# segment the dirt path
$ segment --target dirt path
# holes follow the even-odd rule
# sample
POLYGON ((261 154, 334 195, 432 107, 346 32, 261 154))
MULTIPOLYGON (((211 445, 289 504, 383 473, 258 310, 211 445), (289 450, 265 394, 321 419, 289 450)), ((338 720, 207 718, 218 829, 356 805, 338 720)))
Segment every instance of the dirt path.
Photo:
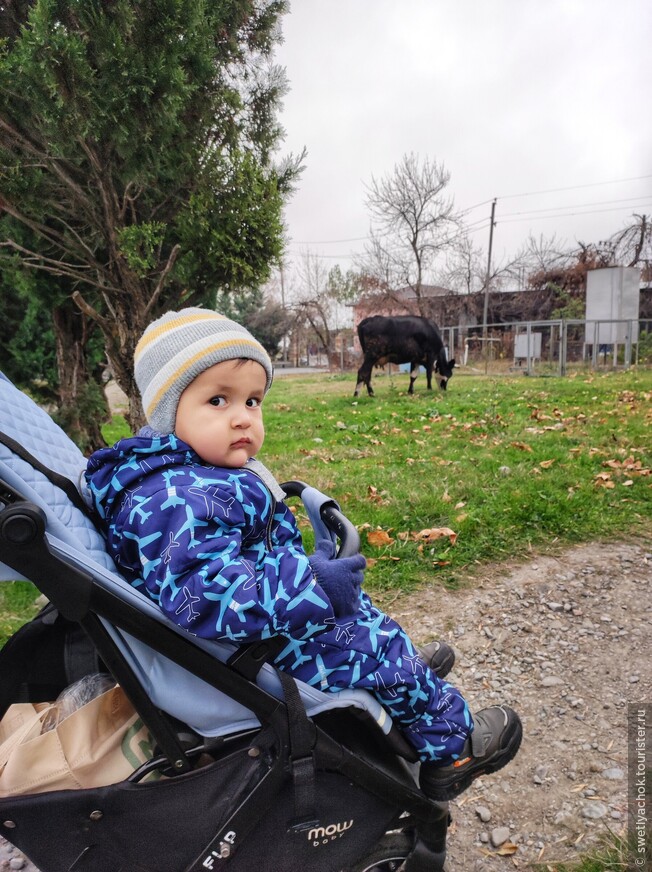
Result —
MULTIPOLYGON (((487 570, 468 589, 456 592, 428 590, 396 602, 391 611, 418 643, 444 637, 455 646, 459 658, 452 676, 475 710, 501 700, 517 708, 524 722, 524 741, 519 755, 508 768, 477 783, 452 805, 453 822, 449 839, 450 872, 492 872, 530 868, 532 863, 571 860, 591 848, 608 829, 619 833, 626 825, 627 742, 627 703, 652 702, 652 541, 643 546, 631 544, 591 545, 574 548, 554 557, 538 558, 524 565, 487 570)), ((0 867, 35 872, 35 867, 4 844, 0 844, 0 867)))
POLYGON ((525 735, 519 756, 503 771, 478 782, 452 805, 453 824, 449 840, 449 867, 456 872, 485 872, 530 867, 532 863, 574 859, 610 830, 620 833, 626 825, 627 745, 627 704, 652 700, 652 551, 650 542, 645 545, 587 545, 506 570, 500 566, 493 578, 488 571, 470 589, 452 593, 432 590, 409 599, 392 612, 418 642, 425 642, 444 626, 443 636, 455 646, 459 657, 452 676, 471 704, 472 711, 501 700, 521 713, 525 735), (517 848, 512 855, 498 856, 496 844, 506 837, 517 848))

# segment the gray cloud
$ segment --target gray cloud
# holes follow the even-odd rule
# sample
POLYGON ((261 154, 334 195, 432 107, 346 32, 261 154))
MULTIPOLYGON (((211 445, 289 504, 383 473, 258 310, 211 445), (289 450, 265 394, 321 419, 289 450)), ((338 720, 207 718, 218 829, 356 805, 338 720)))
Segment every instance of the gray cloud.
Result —
MULTIPOLYGON (((366 235, 369 221, 364 204, 364 183, 390 171, 403 154, 412 151, 442 160, 452 174, 450 189, 459 207, 469 207, 498 195, 496 250, 513 250, 531 233, 594 240, 618 229, 631 212, 652 208, 652 179, 511 199, 509 195, 652 175, 652 112, 650 108, 652 5, 646 0, 458 0, 296 0, 283 25, 285 42, 276 56, 287 70, 291 88, 281 119, 287 131, 286 148, 293 151, 308 146, 307 169, 286 214, 292 240, 337 240, 366 235), (568 218, 520 217, 511 213, 568 206, 596 214, 568 218)), ((347 255, 362 243, 310 246, 321 255, 347 255)), ((490 210, 487 204, 472 213, 469 220, 480 220, 490 210)), ((476 241, 486 244, 481 231, 476 241)))

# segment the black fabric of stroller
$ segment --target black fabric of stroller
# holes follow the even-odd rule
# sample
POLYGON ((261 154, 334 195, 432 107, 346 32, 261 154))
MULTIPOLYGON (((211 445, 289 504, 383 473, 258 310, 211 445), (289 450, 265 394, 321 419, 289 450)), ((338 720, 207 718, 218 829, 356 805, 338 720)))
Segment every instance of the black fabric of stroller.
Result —
POLYGON ((11 803, 11 828, 5 833, 16 846, 28 852, 29 857, 39 868, 48 872, 176 872, 187 867, 196 857, 198 845, 207 844, 250 788, 258 782, 266 769, 261 757, 253 758, 243 749, 223 760, 184 776, 140 784, 126 782, 92 790, 55 792, 14 798, 11 803), (187 838, 189 827, 194 835, 192 840, 187 838), (36 845, 33 836, 36 831, 40 834, 36 845))
MULTIPOLYGON (((94 790, 73 791, 18 797, 12 801, 12 828, 7 834, 20 849, 24 839, 32 860, 46 872, 180 872, 197 859, 197 846, 207 843, 263 777, 268 768, 262 755, 253 758, 245 748, 220 761, 180 777, 140 784, 124 783, 94 790), (33 832, 41 833, 35 849, 33 832)), ((228 862, 228 870, 243 872, 310 868, 311 872, 327 872, 347 866, 353 853, 363 855, 376 844, 397 812, 391 803, 373 797, 342 775, 323 772, 317 774, 317 806, 320 822, 314 826, 297 832, 288 831, 288 820, 293 816, 294 798, 291 784, 286 784, 252 834, 228 862)), ((218 858, 211 867, 209 854, 203 868, 223 868, 218 858)))

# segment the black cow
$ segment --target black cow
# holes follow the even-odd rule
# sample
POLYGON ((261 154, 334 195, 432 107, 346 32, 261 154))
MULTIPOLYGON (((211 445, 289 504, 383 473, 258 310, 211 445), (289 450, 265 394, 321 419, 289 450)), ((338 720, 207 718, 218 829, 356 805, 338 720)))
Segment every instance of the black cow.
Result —
POLYGON ((371 374, 374 366, 383 366, 388 362, 398 364, 411 363, 409 394, 414 393, 414 384, 421 364, 426 368, 427 384, 428 389, 432 389, 432 376, 433 370, 439 373, 440 387, 445 390, 448 380, 452 377, 455 359, 447 360, 446 353, 440 333, 434 323, 426 318, 415 316, 404 316, 386 317, 377 315, 362 320, 358 326, 358 335, 364 356, 364 360, 358 372, 357 381, 354 396, 358 396, 361 386, 366 385, 369 396, 374 396, 371 384, 371 374))

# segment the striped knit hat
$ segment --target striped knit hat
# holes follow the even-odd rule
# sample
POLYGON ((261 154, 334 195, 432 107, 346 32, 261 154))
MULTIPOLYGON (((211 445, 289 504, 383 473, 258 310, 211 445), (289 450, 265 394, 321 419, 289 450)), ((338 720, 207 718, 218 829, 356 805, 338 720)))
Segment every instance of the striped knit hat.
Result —
POLYGON ((178 403, 185 388, 202 372, 218 363, 239 358, 250 359, 262 364, 267 376, 266 391, 271 386, 273 375, 271 360, 262 345, 241 325, 213 311, 197 308, 187 308, 177 312, 168 312, 148 326, 137 345, 134 356, 134 374, 142 399, 145 415, 150 425, 161 434, 174 431, 178 403))

